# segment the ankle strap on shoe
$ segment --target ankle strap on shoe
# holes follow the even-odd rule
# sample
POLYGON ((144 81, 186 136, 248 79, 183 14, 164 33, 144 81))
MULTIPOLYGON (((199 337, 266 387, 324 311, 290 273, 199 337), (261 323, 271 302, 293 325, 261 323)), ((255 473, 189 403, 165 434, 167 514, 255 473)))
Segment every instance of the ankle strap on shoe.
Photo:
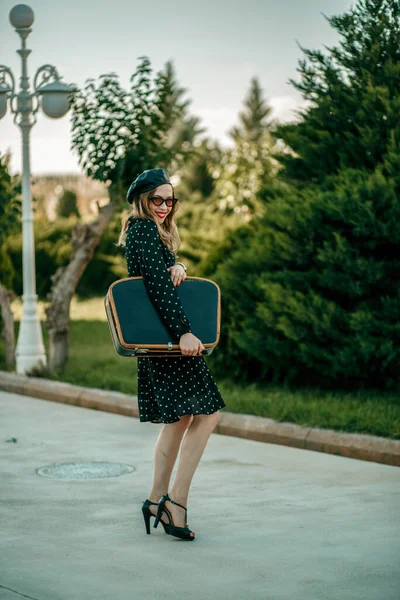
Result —
POLYGON ((181 507, 187 511, 187 508, 184 506, 172 500, 168 494, 166 494, 166 499, 172 503, 181 507))

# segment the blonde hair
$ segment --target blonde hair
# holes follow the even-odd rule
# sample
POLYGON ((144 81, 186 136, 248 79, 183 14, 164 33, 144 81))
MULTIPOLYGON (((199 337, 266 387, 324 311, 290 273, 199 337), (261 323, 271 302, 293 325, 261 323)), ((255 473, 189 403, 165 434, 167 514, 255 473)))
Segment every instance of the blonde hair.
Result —
MULTIPOLYGON (((158 223, 154 218, 153 214, 150 212, 149 205, 151 201, 149 198, 157 191, 158 187, 141 194, 133 199, 132 206, 132 211, 122 219, 122 226, 120 235, 118 241, 117 246, 126 246, 126 235, 128 227, 128 221, 131 216, 138 218, 148 218, 152 220, 156 223, 159 233, 161 239, 168 248, 176 255, 179 249, 181 242, 178 230, 174 218, 175 214, 178 209, 178 202, 176 202, 162 223, 158 223)), ((171 185, 174 197, 174 189, 171 183, 171 185)))

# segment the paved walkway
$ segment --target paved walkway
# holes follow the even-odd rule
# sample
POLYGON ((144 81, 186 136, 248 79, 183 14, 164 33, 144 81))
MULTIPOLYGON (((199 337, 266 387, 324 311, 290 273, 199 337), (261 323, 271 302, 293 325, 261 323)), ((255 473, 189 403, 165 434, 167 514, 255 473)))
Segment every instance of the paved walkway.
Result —
POLYGON ((194 477, 188 501, 188 524, 196 533, 196 541, 186 542, 167 536, 161 526, 146 536, 141 506, 151 487, 154 447, 161 425, 142 423, 134 418, 2 392, 0 396, 0 600, 73 600, 184 600, 189 596, 194 600, 398 600, 400 585, 400 532, 399 513, 400 471, 397 467, 227 436, 212 434, 194 477), (53 463, 106 461, 130 464, 137 470, 119 477, 76 481, 50 479, 36 474, 36 469, 53 463))

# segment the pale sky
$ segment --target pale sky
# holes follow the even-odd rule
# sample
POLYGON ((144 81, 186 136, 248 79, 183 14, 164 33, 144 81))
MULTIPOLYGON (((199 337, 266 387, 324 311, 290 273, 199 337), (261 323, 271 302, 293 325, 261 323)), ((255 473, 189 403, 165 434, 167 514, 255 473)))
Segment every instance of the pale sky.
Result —
MULTIPOLYGON (((265 99, 273 108, 272 116, 285 121, 295 118, 293 112, 303 101, 299 92, 288 83, 289 78, 299 79, 296 69, 303 54, 297 43, 308 49, 320 49, 338 43, 337 34, 328 24, 323 15, 331 16, 346 12, 356 2, 347 0, 204 0, 194 3, 186 0, 141 2, 133 0, 75 0, 52 2, 45 0, 31 0, 28 4, 36 15, 27 44, 32 51, 28 61, 28 73, 32 80, 37 68, 48 63, 55 65, 66 83, 73 82, 82 87, 87 78, 96 78, 103 73, 116 72, 124 86, 128 87, 130 75, 134 73, 139 63, 138 58, 144 55, 149 57, 154 77, 169 59, 173 61, 178 84, 187 90, 183 100, 192 99, 188 112, 201 118, 200 124, 212 138, 218 139, 225 147, 231 144, 226 132, 236 123, 253 76, 258 77, 265 99)), ((77 158, 70 150, 70 122, 68 114, 61 119, 50 119, 40 112, 37 122, 31 131, 31 174, 81 172, 77 158)), ((0 1, 0 64, 11 66, 18 85, 20 76, 19 37, 9 22, 9 11, 18 2, 0 1)), ((21 171, 20 131, 8 113, 0 122, 0 154, 9 148, 12 153, 12 171, 21 171)))

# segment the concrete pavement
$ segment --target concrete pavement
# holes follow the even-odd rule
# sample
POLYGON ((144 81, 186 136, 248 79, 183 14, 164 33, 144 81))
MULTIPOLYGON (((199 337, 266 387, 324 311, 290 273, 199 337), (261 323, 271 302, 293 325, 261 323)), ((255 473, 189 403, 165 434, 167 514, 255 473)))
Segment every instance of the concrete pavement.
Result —
POLYGON ((0 391, 0 600, 73 600, 179 600, 184 598, 222 600, 398 600, 400 585, 400 534, 399 511, 400 471, 397 467, 213 433, 194 476, 188 500, 188 524, 197 533, 194 542, 186 542, 167 536, 161 526, 146 536, 141 507, 152 484, 154 447, 161 425, 142 423, 130 417, 0 391), (76 480, 52 479, 38 475, 36 469, 52 463, 103 461, 132 465, 136 470, 118 477, 76 480))

